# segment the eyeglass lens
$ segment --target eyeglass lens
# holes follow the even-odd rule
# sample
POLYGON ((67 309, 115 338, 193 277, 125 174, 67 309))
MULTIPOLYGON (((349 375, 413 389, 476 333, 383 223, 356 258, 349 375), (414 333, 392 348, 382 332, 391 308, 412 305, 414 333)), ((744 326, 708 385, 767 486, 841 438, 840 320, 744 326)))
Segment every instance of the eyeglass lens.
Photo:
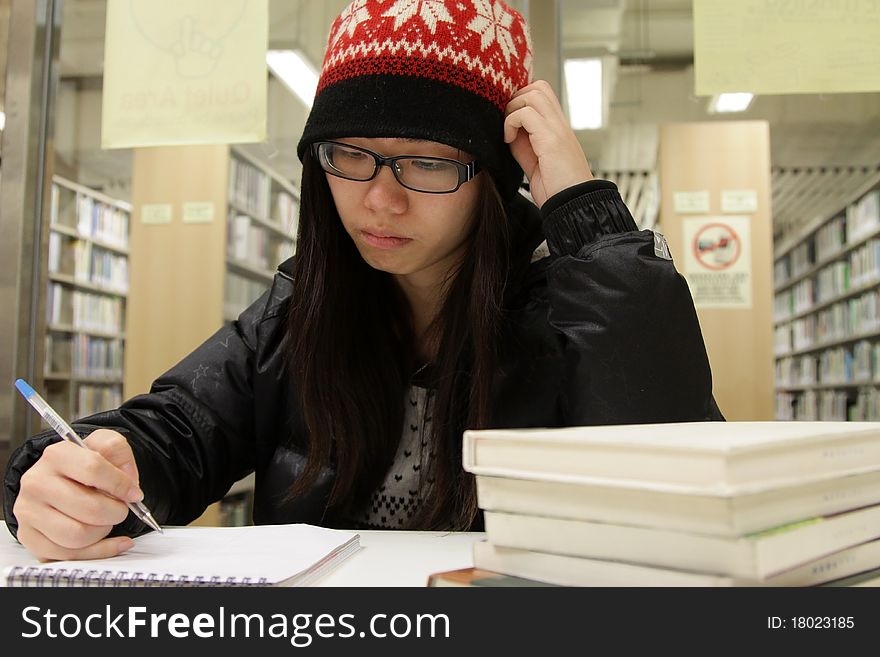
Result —
MULTIPOLYGON (((395 159, 391 165, 397 180, 405 186, 416 190, 433 192, 454 191, 459 185, 459 170, 451 161, 428 157, 403 156, 395 159)), ((319 158, 325 170, 349 179, 364 181, 372 178, 379 164, 373 155, 359 148, 324 142, 319 145, 319 158)))

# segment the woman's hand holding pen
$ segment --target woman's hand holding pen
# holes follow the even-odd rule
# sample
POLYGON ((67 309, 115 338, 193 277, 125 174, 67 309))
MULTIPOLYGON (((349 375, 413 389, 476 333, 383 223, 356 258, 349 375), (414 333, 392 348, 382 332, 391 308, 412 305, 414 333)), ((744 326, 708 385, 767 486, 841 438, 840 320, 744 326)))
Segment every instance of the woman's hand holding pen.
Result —
POLYGON ((528 177, 532 196, 539 207, 554 194, 567 188, 593 178, 586 156, 564 113, 557 97, 549 83, 539 79, 517 91, 507 106, 504 127, 504 139, 510 146, 513 155, 528 177))
POLYGON ((13 511, 19 524, 17 535, 20 542, 41 560, 95 559, 114 556, 131 548, 134 542, 128 537, 106 538, 113 526, 123 521, 129 512, 127 502, 139 501, 144 497, 138 485, 138 471, 131 448, 123 436, 112 430, 97 430, 84 440, 90 449, 84 449, 70 442, 62 441, 49 446, 34 465, 23 474, 19 492, 13 511))

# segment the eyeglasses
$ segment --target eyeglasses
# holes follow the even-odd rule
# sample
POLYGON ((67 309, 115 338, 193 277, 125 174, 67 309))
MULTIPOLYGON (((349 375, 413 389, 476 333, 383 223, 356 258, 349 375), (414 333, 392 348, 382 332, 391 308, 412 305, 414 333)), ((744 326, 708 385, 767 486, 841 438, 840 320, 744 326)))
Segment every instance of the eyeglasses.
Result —
POLYGON ((391 157, 386 157, 360 147, 333 141, 320 141, 312 144, 312 151, 325 172, 338 177, 355 181, 369 181, 377 176, 381 166, 388 166, 392 171, 397 181, 404 187, 414 191, 438 194, 456 192, 460 186, 474 177, 481 170, 477 162, 463 163, 452 159, 436 157, 426 157, 406 155, 391 157))

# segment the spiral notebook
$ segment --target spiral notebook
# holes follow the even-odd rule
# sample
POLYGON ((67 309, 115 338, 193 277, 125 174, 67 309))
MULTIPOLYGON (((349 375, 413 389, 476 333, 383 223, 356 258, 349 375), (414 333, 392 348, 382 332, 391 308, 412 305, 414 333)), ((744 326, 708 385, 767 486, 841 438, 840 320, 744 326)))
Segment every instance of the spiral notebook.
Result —
POLYGON ((0 576, 0 584, 15 587, 33 586, 56 587, 100 586, 114 587, 135 586, 308 586, 360 549, 359 534, 302 524, 238 527, 208 527, 164 528, 165 535, 152 533, 135 539, 135 546, 129 551, 111 559, 22 564, 5 568, 0 576))

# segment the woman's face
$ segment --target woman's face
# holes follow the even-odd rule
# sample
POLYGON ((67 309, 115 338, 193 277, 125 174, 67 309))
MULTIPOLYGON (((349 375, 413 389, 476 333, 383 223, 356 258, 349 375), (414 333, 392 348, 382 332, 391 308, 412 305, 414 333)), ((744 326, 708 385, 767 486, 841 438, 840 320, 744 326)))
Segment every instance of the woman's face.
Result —
MULTIPOLYGON (((329 186, 339 215, 345 228, 365 261, 372 267, 404 279, 415 286, 434 285, 442 281, 461 258, 474 218, 480 183, 479 177, 463 184, 457 191, 446 194, 431 194, 409 190, 400 185, 389 167, 383 165, 374 179, 364 182, 353 181, 326 174, 329 186)), ((414 155, 455 159, 467 163, 471 158, 452 147, 434 142, 394 138, 339 138, 338 141, 367 149, 387 157, 399 155, 414 155)))

